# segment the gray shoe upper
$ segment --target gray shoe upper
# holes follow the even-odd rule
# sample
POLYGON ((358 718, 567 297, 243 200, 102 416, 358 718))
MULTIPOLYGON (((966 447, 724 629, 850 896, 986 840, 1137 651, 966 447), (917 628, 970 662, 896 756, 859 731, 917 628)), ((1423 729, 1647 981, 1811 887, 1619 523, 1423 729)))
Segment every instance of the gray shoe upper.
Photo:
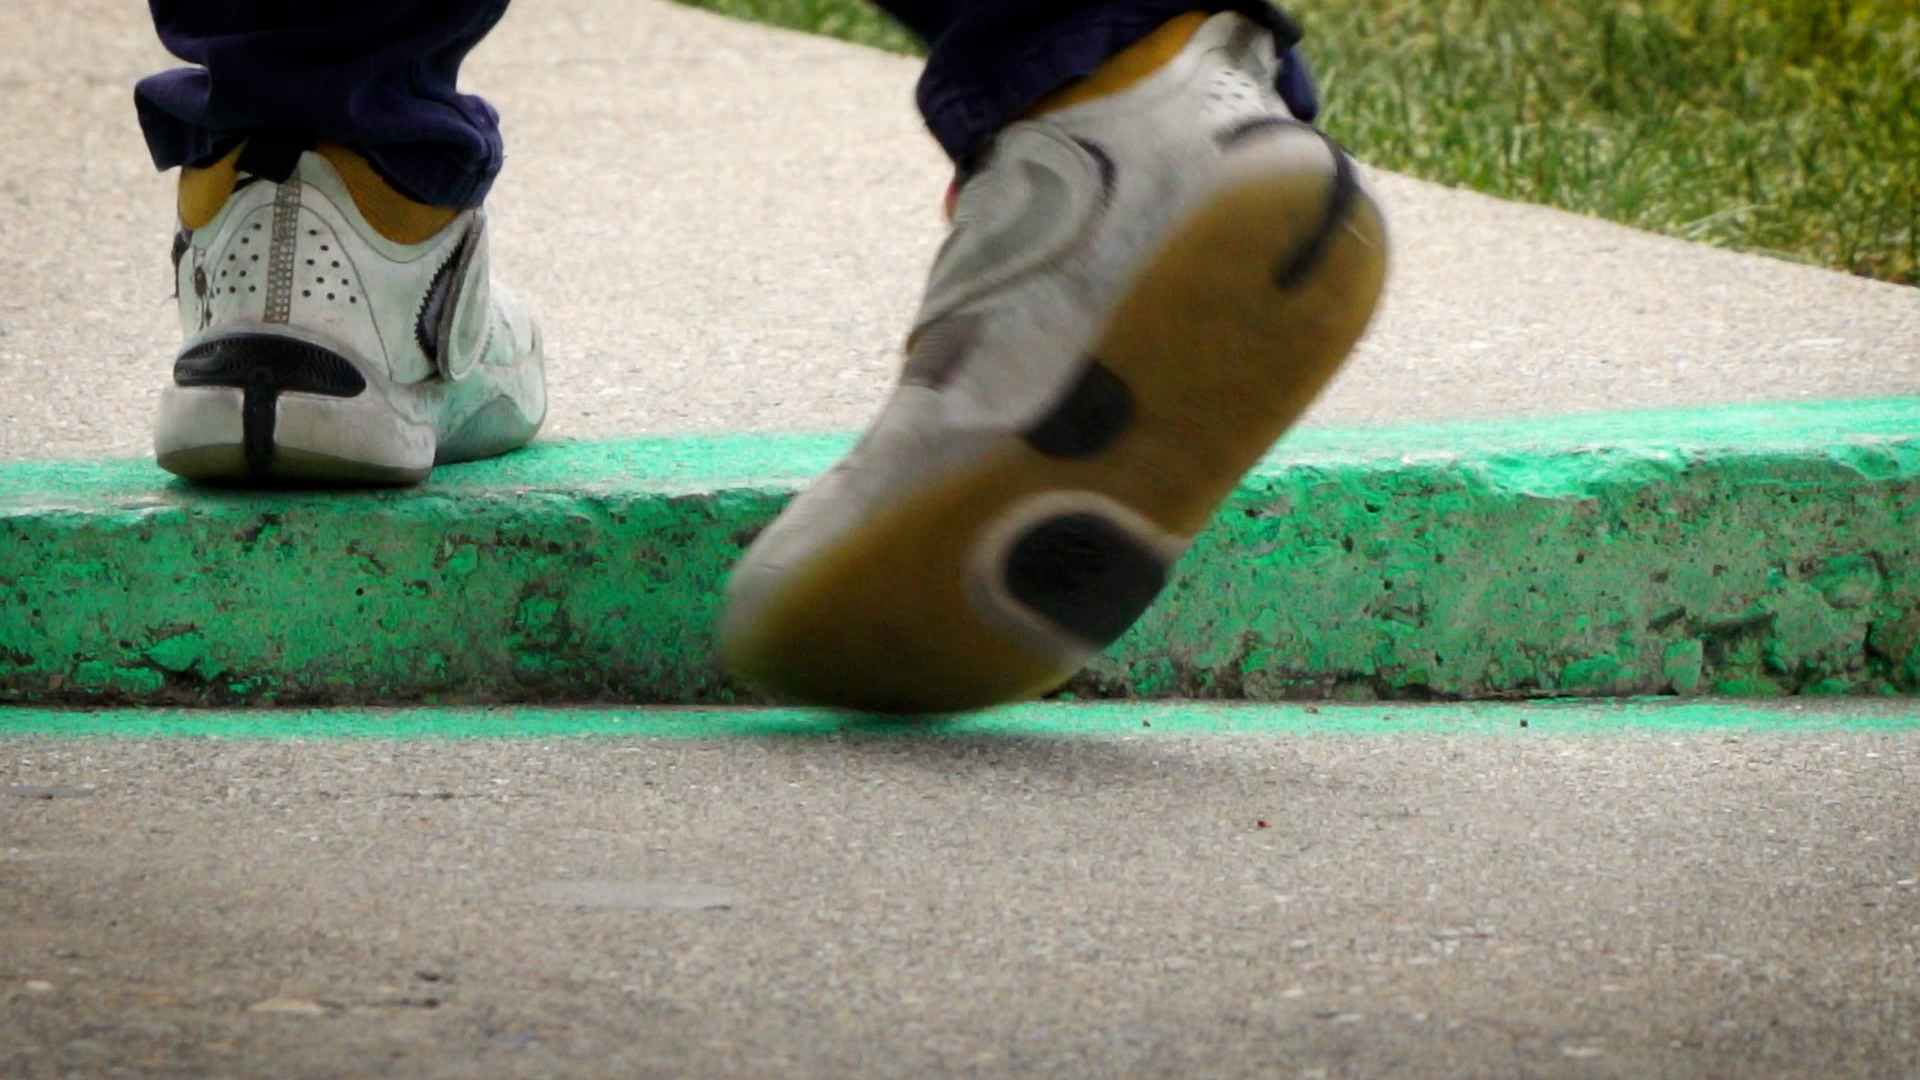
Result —
POLYGON ((1266 122, 1299 128, 1300 167, 1323 172, 1332 165, 1327 145, 1294 122, 1272 84, 1278 58, 1270 34, 1243 16, 1226 12, 1208 20, 1176 58, 1128 90, 1011 125, 997 137, 983 167, 963 185, 955 204, 953 230, 937 256, 911 341, 904 382, 941 389, 947 425, 1022 430, 1066 386, 1129 280, 1176 221, 1233 171, 1227 150, 1235 133, 1266 122), (966 360, 956 355, 964 339, 966 360))

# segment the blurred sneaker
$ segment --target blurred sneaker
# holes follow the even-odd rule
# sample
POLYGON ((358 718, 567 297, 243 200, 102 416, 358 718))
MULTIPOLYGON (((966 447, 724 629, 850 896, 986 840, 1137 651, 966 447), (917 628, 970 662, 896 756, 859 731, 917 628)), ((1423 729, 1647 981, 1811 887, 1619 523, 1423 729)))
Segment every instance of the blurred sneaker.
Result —
POLYGON ((357 153, 329 143, 311 149, 264 135, 250 139, 211 167, 182 170, 181 227, 173 248, 184 345, 160 399, 154 446, 160 466, 187 479, 257 483, 404 484, 426 479, 434 464, 489 457, 531 440, 545 415, 544 373, 538 331, 516 300, 490 281, 484 213, 424 206, 396 192, 357 153))
POLYGON ((1291 117, 1273 87, 1279 61, 1271 35, 1239 14, 1179 17, 997 138, 983 164, 959 182, 951 235, 936 258, 900 381, 864 439, 753 543, 732 578, 721 634, 726 663, 744 680, 780 698, 859 710, 943 713, 1029 698, 1055 687, 1136 622, 1165 584, 1170 569, 1226 496, 1326 385, 1367 326, 1385 279, 1386 241, 1382 218, 1347 156, 1319 131, 1291 117))

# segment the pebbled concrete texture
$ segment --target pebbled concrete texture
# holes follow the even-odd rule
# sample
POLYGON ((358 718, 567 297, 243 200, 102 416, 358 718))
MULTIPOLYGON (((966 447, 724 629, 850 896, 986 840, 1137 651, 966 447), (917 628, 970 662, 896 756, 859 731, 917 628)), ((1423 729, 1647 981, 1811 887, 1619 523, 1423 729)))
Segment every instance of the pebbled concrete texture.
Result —
MULTIPOLYGON (((1290 440, 1248 477, 1178 568, 1161 604, 1067 687, 1077 696, 1277 699, 1676 694, 1829 694, 1920 691, 1920 397, 1874 401, 1363 432, 1310 431, 1290 440)), ((843 437, 736 437, 553 445, 490 463, 443 469, 421 489, 378 493, 219 493, 148 485, 139 461, 77 466, 13 463, 0 473, 0 701, 189 704, 447 701, 729 702, 746 698, 718 667, 712 637, 724 577, 741 550, 801 483, 846 448, 843 437)))
MULTIPOLYGON (((501 108, 510 157, 491 205, 496 266, 542 317, 552 358, 552 437, 609 437, 697 431, 846 431, 864 425, 888 388, 927 267, 944 231, 937 209, 950 172, 911 108, 915 60, 729 20, 655 0, 520 0, 472 58, 465 81, 501 108)), ((1920 392, 1920 291, 1655 237, 1598 221, 1379 174, 1396 248, 1386 303, 1370 337, 1307 423, 1344 426, 1920 392)), ((148 453, 152 407, 179 341, 166 258, 173 228, 171 184, 146 163, 129 100, 132 81, 171 62, 156 45, 142 5, 98 0, 0 0, 0 20, 29 31, 0 36, 0 292, 0 457, 68 459, 148 453)))
MULTIPOLYGON (((1847 699, 1789 707, 1758 729, 1640 726, 1653 706, 1618 707, 1615 735, 1555 735, 1556 707, 1484 707, 1502 733, 1164 735, 1166 710, 1111 706, 1104 733, 1020 732, 1017 710, 993 730, 944 738, 859 728, 812 738, 204 739, 4 738, 0 749, 0 1075, 20 1080, 112 1074, 158 1077, 811 1077, 1800 1078, 1897 1078, 1920 1072, 1920 743, 1911 702, 1847 699), (1834 732, 1808 719, 1845 724, 1904 704, 1902 727, 1834 732)), ((1321 713, 1416 716, 1428 707, 1327 707, 1321 713)))

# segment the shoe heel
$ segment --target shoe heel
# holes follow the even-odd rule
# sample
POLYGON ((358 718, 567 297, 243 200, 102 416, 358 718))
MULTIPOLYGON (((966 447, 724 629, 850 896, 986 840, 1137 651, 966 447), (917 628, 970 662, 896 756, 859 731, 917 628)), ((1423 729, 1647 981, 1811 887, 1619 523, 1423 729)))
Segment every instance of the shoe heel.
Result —
POLYGON ((156 458, 161 467, 188 479, 221 482, 289 482, 323 484, 408 484, 425 479, 432 470, 435 442, 432 426, 422 421, 408 421, 349 358, 315 343, 273 333, 248 333, 219 338, 192 346, 176 361, 173 385, 163 389, 155 431, 156 458))

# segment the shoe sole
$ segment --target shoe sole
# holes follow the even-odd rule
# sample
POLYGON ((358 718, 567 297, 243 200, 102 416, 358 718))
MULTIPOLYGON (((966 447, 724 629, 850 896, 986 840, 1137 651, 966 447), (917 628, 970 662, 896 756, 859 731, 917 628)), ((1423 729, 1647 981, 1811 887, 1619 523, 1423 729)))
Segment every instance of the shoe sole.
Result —
POLYGON ((203 482, 260 485, 390 486, 416 483, 428 478, 434 462, 435 440, 431 425, 407 422, 369 381, 362 368, 332 349, 279 332, 240 332, 200 343, 184 351, 175 366, 173 385, 163 389, 155 432, 156 462, 180 477, 203 482))
POLYGON ((225 445, 196 447, 156 455, 161 467, 178 476, 202 483, 273 487, 368 487, 401 486, 419 483, 429 476, 432 469, 411 469, 387 466, 348 458, 281 447, 275 449, 272 465, 262 468, 255 466, 242 446, 225 445))
POLYGON ((1038 425, 989 448, 968 466, 919 491, 907 491, 800 569, 756 610, 723 626, 723 658, 736 675, 779 697, 863 711, 941 714, 1034 697, 1060 684, 1134 622, 1161 590, 1170 566, 1239 481, 1322 390, 1367 327, 1385 279, 1386 241, 1381 214, 1337 151, 1335 170, 1257 175, 1228 182, 1177 227, 1116 308, 1082 377, 1038 425))

